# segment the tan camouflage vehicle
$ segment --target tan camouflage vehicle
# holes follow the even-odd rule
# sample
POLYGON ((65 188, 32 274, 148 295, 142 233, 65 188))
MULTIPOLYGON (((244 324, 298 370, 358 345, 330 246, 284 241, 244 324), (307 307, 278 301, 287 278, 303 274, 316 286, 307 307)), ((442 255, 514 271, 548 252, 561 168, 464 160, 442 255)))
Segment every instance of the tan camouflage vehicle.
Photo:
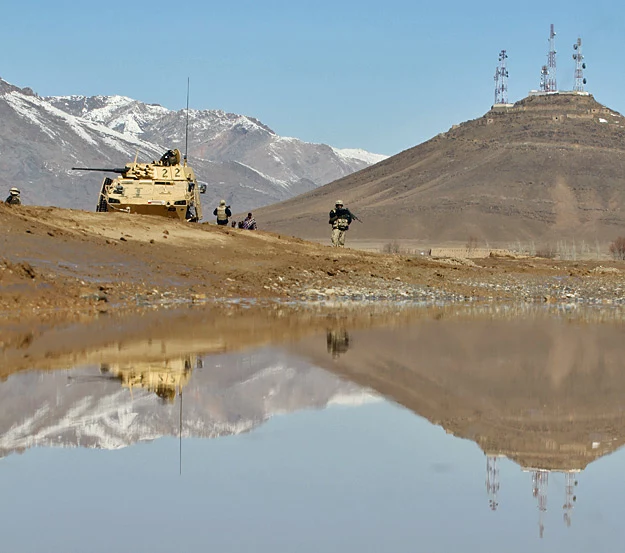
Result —
POLYGON ((206 191, 206 185, 198 185, 193 169, 187 165, 186 159, 181 164, 181 152, 177 149, 166 151, 159 160, 148 163, 138 163, 136 159, 122 168, 101 169, 97 168, 71 168, 75 170, 111 172, 120 175, 114 178, 106 177, 102 184, 96 210, 98 212, 122 212, 164 216, 197 223, 202 217, 201 204, 199 194, 206 191))
POLYGON ((173 403, 176 395, 181 393, 183 387, 188 384, 194 367, 199 365, 199 361, 195 355, 188 355, 181 358, 171 359, 163 363, 155 362, 137 362, 130 364, 101 364, 100 372, 120 381, 123 387, 129 388, 131 392, 135 388, 142 388, 154 393, 168 403, 173 403))

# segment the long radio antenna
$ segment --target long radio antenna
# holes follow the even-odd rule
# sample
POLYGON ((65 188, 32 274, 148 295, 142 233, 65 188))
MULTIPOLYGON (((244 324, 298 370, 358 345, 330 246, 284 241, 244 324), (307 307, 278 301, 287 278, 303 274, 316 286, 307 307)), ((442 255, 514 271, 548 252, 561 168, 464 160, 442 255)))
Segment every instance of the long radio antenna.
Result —
POLYGON ((179 428, 179 474, 182 475, 182 411, 183 407, 182 402, 182 388, 179 393, 180 401, 180 405, 179 428))
POLYGON ((186 110, 186 118, 185 141, 185 152, 184 156, 185 166, 188 158, 188 138, 189 116, 189 99, 190 81, 190 77, 188 77, 187 89, 186 110))

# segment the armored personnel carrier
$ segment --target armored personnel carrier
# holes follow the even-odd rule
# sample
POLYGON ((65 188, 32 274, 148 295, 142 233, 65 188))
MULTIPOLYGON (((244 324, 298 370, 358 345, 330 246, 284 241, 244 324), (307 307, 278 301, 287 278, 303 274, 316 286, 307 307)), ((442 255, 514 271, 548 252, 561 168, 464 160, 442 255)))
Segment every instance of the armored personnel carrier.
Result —
POLYGON ((163 216, 197 223, 202 217, 201 204, 199 194, 206 191, 206 185, 198 185, 193 169, 187 165, 186 159, 181 164, 181 153, 177 148, 164 153, 160 160, 149 163, 138 163, 136 159, 122 168, 87 168, 73 167, 72 170, 109 172, 119 174, 114 178, 104 177, 95 211, 100 212, 111 212, 115 211, 163 216))
POLYGON ((100 364, 100 373, 106 377, 119 380, 122 386, 131 390, 135 388, 142 388, 154 393, 168 403, 173 403, 176 394, 182 392, 182 388, 188 384, 194 368, 201 366, 201 360, 194 355, 186 355, 185 357, 171 359, 164 362, 135 362, 131 364, 100 364))

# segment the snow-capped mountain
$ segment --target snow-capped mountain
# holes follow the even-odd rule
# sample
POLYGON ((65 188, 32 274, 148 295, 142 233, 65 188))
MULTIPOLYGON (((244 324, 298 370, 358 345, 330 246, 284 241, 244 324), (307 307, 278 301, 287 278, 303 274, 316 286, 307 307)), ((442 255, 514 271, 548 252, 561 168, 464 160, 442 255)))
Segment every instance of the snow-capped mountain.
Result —
MULTIPOLYGON (((0 384, 0 458, 33 447, 80 447, 116 449, 166 436, 179 436, 180 423, 179 398, 173 403, 166 403, 154 393, 140 388, 123 388, 120 381, 92 367, 72 371, 30 372, 16 374, 0 384)), ((193 370, 189 382, 183 389, 182 436, 212 438, 251 431, 273 416, 311 408, 320 409, 332 404, 356 405, 377 399, 370 392, 276 349, 266 348, 252 354, 228 354, 212 356, 193 370)))
POLYGON ((25 203, 93 209, 104 174, 70 171, 73 166, 96 167, 119 167, 139 156, 138 161, 152 161, 172 147, 185 151, 187 115, 189 119, 187 156, 198 177, 209 188, 202 202, 208 209, 223 197, 237 211, 243 211, 289 198, 366 167, 386 157, 359 150, 335 149, 327 145, 307 143, 295 138, 280 137, 271 128, 252 117, 213 110, 172 111, 158 105, 150 105, 122 96, 84 96, 40 97, 28 88, 20 89, 0 79, 0 188, 19 186, 25 203))

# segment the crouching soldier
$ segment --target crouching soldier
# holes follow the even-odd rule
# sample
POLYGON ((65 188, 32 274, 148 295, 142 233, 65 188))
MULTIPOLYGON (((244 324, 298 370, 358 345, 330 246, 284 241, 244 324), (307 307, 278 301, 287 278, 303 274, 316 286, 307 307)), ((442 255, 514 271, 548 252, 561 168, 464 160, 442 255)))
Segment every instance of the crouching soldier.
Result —
POLYGON ((354 218, 353 214, 348 209, 344 207, 342 201, 338 200, 335 205, 334 209, 329 212, 329 222, 332 226, 332 235, 331 239, 333 247, 344 247, 345 241, 345 234, 354 218))
POLYGON ((10 194, 5 201, 6 204, 11 205, 21 205, 21 203, 20 192, 18 188, 12 187, 10 190, 10 194))

